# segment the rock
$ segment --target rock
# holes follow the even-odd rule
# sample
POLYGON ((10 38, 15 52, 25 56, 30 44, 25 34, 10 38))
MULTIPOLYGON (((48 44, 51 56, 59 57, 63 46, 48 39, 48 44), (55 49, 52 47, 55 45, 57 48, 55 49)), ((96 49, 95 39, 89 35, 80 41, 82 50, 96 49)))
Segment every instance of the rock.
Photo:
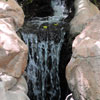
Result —
POLYGON ((4 21, 6 20, 1 20, 0 18, 0 32, 1 30, 0 35, 0 73, 4 73, 17 78, 20 77, 26 67, 27 61, 27 53, 28 49, 27 47, 22 40, 20 40, 18 36, 17 36, 15 31, 13 30, 11 30, 13 29, 6 24, 9 24, 5 22, 4 24, 4 21), (5 26, 5 30, 4 28, 5 26))
POLYGON ((21 8, 16 2, 15 0, 0 0, 0 96, 2 100, 29 100, 29 98, 27 96, 27 91, 28 91, 26 82, 22 75, 23 74, 26 67, 27 61, 27 57, 28 49, 24 42, 17 36, 16 31, 17 30, 21 27, 24 21, 24 14, 21 8))
POLYGON ((23 11, 19 5, 17 4, 15 0, 0 0, 0 10, 1 8, 0 13, 0 19, 5 19, 5 21, 11 23, 9 24, 13 24, 11 25, 15 27, 14 28, 18 29, 23 25, 24 21, 24 15, 23 11))
POLYGON ((13 88, 8 90, 5 89, 5 85, 3 81, 0 82, 0 96, 2 99, 3 100, 29 100, 29 98, 27 96, 27 92, 28 88, 27 90, 27 85, 25 80, 23 76, 22 76, 13 88))
POLYGON ((27 94, 28 90, 27 84, 25 79, 22 75, 21 77, 18 81, 17 83, 11 90, 15 91, 18 90, 22 91, 27 94))
POLYGON ((17 83, 17 79, 11 76, 4 74, 2 75, 1 73, 0 78, 0 79, 3 83, 5 90, 11 89, 13 87, 15 87, 13 86, 17 83))
POLYGON ((100 14, 93 18, 92 22, 87 25, 85 29, 81 32, 81 34, 76 37, 73 43, 73 54, 71 59, 67 67, 66 68, 66 77, 70 88, 73 93, 74 99, 77 100, 100 100, 100 14))
POLYGON ((1 6, 0 7, 1 11, 0 9, 0 73, 4 73, 10 76, 12 76, 18 78, 23 74, 25 67, 26 69, 27 59, 27 55, 28 49, 24 42, 17 36, 16 31, 18 28, 22 26, 24 19, 24 15, 22 10, 21 7, 19 7, 15 0, 11 0, 5 1, 7 0, 1 0, 0 3, 1 6))
POLYGON ((99 9, 93 4, 88 0, 75 0, 74 7, 75 5, 75 15, 71 22, 70 23, 70 33, 72 36, 73 37, 74 37, 80 33, 90 21, 90 17, 91 18, 95 15, 99 13, 100 13, 99 9))
POLYGON ((8 91, 6 94, 7 99, 5 100, 29 100, 29 99, 25 93, 21 91, 8 91))

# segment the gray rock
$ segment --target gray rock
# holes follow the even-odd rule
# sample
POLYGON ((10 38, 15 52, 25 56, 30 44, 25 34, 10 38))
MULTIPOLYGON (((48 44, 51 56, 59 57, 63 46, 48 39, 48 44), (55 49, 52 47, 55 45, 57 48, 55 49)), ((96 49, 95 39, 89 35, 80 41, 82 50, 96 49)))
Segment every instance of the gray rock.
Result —
MULTIPOLYGON (((27 96, 27 90, 28 92, 27 84, 23 76, 22 76, 16 84, 17 85, 13 86, 14 87, 8 90, 5 88, 5 85, 3 81, 0 82, 0 98, 2 98, 2 100, 29 100, 29 98, 27 96)), ((6 84, 8 84, 7 82, 6 80, 6 84)), ((8 82, 9 82, 9 81, 8 80, 8 82)), ((12 81, 11 80, 11 82, 12 82, 12 81)), ((8 85, 8 86, 9 86, 10 85, 8 85)))
POLYGON ((17 79, 11 76, 5 74, 1 74, 0 77, 1 82, 3 83, 5 90, 11 89, 17 82, 17 79))

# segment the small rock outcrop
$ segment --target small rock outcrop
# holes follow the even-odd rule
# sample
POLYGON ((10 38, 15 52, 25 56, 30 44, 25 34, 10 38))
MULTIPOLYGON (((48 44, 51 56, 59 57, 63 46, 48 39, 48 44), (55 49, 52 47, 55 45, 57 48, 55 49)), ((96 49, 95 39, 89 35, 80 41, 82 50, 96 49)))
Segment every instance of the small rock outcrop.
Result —
POLYGON ((75 0, 74 4, 75 10, 75 14, 73 19, 71 20, 70 25, 70 33, 72 36, 73 37, 74 37, 79 34, 80 34, 80 33, 85 27, 92 17, 97 14, 100 13, 98 8, 92 3, 91 2, 90 0, 75 0))
POLYGON ((71 59, 66 69, 66 75, 68 83, 70 88, 73 93, 74 99, 77 100, 100 100, 100 14, 98 15, 96 15, 92 20, 81 33, 81 34, 76 37, 73 43, 73 54, 71 59))
POLYGON ((19 77, 19 81, 18 79, 16 83, 16 78, 15 80, 11 78, 13 77, 6 75, 4 75, 5 77, 4 76, 5 80, 6 81, 0 81, 0 96, 2 99, 3 100, 29 100, 29 99, 26 94, 27 94, 28 90, 26 82, 23 76, 22 75, 20 79, 19 77), (9 80, 8 78, 9 76, 9 80), (8 89, 9 87, 9 91, 8 89), (13 80, 10 80, 11 79, 13 80))
POLYGON ((24 14, 22 10, 19 6, 15 0, 0 0, 0 98, 2 98, 2 100, 29 100, 26 94, 27 94, 27 85, 25 80, 22 75, 23 74, 26 67, 27 61, 27 55, 28 49, 27 47, 21 39, 17 36, 16 31, 23 25, 24 19, 24 14))

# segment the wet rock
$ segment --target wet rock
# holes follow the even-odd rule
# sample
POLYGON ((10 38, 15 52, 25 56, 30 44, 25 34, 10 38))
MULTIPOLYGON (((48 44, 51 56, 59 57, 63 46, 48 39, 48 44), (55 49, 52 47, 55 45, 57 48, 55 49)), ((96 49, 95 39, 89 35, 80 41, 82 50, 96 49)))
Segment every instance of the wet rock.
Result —
POLYGON ((99 9, 93 4, 88 0, 75 0, 74 4, 75 10, 75 15, 71 22, 70 23, 70 33, 72 36, 73 37, 74 37, 80 33, 85 27, 87 24, 87 23, 91 22, 88 20, 93 17, 95 15, 99 13, 100 13, 99 9))
POLYGON ((81 32, 81 34, 76 37, 73 43, 73 54, 71 59, 66 69, 66 75, 68 83, 70 88, 73 93, 74 99, 77 100, 100 100, 100 78, 99 80, 100 72, 100 40, 100 14, 93 18, 92 22, 87 25, 85 29, 81 32))

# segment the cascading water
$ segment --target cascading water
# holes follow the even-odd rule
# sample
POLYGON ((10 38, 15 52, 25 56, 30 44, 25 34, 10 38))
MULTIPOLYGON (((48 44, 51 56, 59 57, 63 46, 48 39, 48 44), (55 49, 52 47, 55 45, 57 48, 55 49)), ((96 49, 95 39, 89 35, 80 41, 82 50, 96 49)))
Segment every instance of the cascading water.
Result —
POLYGON ((66 24, 62 19, 63 19, 68 16, 64 13, 65 11, 64 1, 61 2, 60 0, 52 0, 51 4, 55 12, 54 11, 54 16, 51 17, 41 18, 36 17, 26 22, 22 29, 20 31, 22 39, 23 39, 28 46, 29 50, 28 61, 28 65, 26 70, 28 78, 29 93, 28 93, 31 100, 60 100, 61 98, 61 93, 59 75, 59 70, 58 65, 59 67, 59 62, 60 50, 64 39, 66 24), (60 12, 59 10, 60 8, 60 12))
POLYGON ((54 11, 54 17, 57 17, 60 19, 60 18, 63 19, 61 18, 66 18, 67 16, 68 11, 67 10, 65 6, 65 0, 60 1, 62 0, 52 0, 51 3, 52 7, 54 11), (58 17, 58 16, 59 16, 60 17, 58 17))

